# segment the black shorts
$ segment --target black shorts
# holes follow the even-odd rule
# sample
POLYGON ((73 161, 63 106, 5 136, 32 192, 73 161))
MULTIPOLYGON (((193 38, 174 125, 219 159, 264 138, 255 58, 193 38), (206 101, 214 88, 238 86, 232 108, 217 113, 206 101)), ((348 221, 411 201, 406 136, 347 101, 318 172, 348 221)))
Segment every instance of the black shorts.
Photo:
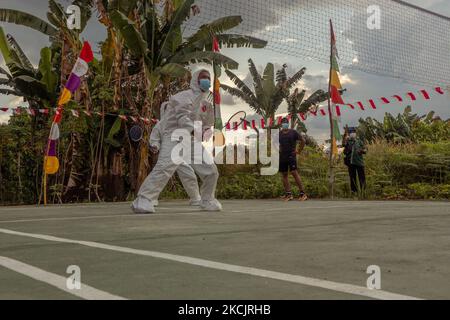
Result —
POLYGON ((297 170, 297 161, 296 156, 292 156, 286 157, 280 156, 279 165, 279 172, 284 173, 286 173, 290 171, 294 171, 297 170))

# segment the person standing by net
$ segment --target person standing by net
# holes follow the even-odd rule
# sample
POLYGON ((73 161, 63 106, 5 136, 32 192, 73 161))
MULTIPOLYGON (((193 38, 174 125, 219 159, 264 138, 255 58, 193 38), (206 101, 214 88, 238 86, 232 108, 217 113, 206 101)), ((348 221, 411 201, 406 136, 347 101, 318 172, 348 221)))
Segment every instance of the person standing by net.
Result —
POLYGON ((349 136, 344 138, 344 156, 345 154, 344 162, 348 169, 349 174, 350 178, 351 189, 352 193, 364 192, 366 185, 365 169, 364 160, 363 156, 367 151, 365 146, 362 140, 358 137, 356 132, 356 128, 353 127, 348 129, 349 136))
POLYGON ((289 120, 285 117, 281 123, 281 128, 279 136, 279 170, 282 175, 282 180, 285 192, 282 198, 285 201, 290 201, 294 199, 294 197, 289 180, 289 172, 291 173, 300 192, 298 200, 302 201, 306 201, 308 198, 305 192, 303 184, 297 168, 297 148, 299 141, 304 146, 305 141, 301 135, 295 130, 289 128, 289 120))

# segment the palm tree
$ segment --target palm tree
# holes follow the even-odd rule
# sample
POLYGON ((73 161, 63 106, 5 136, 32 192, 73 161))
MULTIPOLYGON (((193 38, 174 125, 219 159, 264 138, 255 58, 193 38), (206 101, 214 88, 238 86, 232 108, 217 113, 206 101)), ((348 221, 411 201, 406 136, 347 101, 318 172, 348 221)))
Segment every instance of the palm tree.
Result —
MULTIPOLYGON (((296 124, 301 126, 298 117, 299 113, 307 116, 308 111, 315 107, 320 103, 328 100, 329 94, 323 90, 319 89, 305 99, 306 91, 296 88, 293 93, 289 91, 301 80, 307 68, 302 68, 292 76, 288 78, 286 70, 288 65, 284 64, 281 69, 277 71, 276 80, 274 78, 274 64, 268 63, 264 71, 263 76, 259 74, 253 61, 249 58, 249 70, 253 80, 254 92, 240 79, 232 72, 228 70, 225 72, 238 88, 231 87, 223 84, 221 86, 224 90, 248 103, 251 108, 258 114, 265 118, 273 117, 281 104, 285 100, 288 106, 288 112, 294 121, 292 121, 292 129, 296 124)), ((299 130, 304 131, 301 127, 299 130)), ((344 89, 341 94, 346 90, 344 89)))
POLYGON ((233 72, 226 70, 227 75, 233 82, 237 88, 228 86, 223 84, 220 86, 227 92, 243 100, 258 114, 265 118, 273 117, 281 104, 285 100, 287 101, 290 113, 295 117, 300 112, 306 112, 313 106, 328 99, 328 94, 321 90, 314 92, 309 98, 304 101, 305 91, 299 92, 297 88, 292 95, 289 91, 301 80, 307 68, 302 68, 292 76, 288 77, 286 72, 287 66, 286 64, 278 71, 275 78, 274 66, 271 62, 266 65, 263 75, 259 74, 253 61, 249 58, 249 70, 253 80, 254 92, 238 77, 233 72))

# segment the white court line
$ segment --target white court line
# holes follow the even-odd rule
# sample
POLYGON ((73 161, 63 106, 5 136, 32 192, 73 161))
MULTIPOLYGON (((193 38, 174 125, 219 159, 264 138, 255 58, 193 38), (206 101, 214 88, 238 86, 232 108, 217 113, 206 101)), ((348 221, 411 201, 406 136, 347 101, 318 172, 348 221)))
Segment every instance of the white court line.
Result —
POLYGON ((0 228, 0 233, 12 235, 28 237, 42 240, 80 245, 94 248, 101 249, 162 259, 213 269, 266 278, 326 289, 339 292, 371 298, 385 300, 421 300, 418 298, 389 292, 380 290, 372 290, 365 287, 302 276, 249 267, 240 266, 185 256, 153 251, 143 250, 105 244, 96 242, 75 240, 39 234, 34 234, 21 232, 0 228))
MULTIPOLYGON (((106 209, 117 208, 117 209, 130 207, 131 202, 117 202, 115 203, 110 203, 103 205, 90 204, 84 205, 52 205, 44 207, 45 206, 33 206, 11 207, 0 207, 0 212, 5 211, 14 211, 37 210, 45 208, 47 210, 75 209, 106 209)), ((303 204, 300 208, 311 209, 318 208, 316 209, 329 208, 342 208, 347 207, 352 208, 369 207, 373 207, 373 204, 381 204, 385 205, 389 203, 389 207, 400 206, 405 207, 411 203, 421 203, 419 202, 404 202, 388 201, 384 202, 374 201, 362 201, 358 202, 351 202, 346 205, 315 207, 304 207, 303 204)), ((418 206, 414 205, 409 207, 416 208, 443 207, 447 207, 447 203, 439 202, 430 203, 430 202, 425 205, 418 206)), ((267 201, 262 200, 258 203, 267 205, 277 203, 283 203, 280 201, 275 200, 267 201)), ((156 207, 160 209, 165 210, 178 208, 179 207, 156 207)), ((244 200, 230 200, 232 204, 236 204, 236 202, 244 200)), ((177 203, 180 208, 183 204, 183 202, 177 203)), ((323 202, 327 201, 313 201, 314 203, 323 202)), ((254 210, 258 212, 262 210, 254 210)))
MULTIPOLYGON (((118 217, 141 217, 162 216, 157 212, 162 209, 164 210, 175 209, 173 208, 166 207, 164 208, 157 208, 156 214, 135 214, 131 212, 128 214, 102 215, 84 216, 79 217, 75 216, 67 217, 45 218, 28 219, 6 220, 0 220, 0 224, 15 223, 35 222, 58 221, 85 220, 109 218, 118 217)), ((163 216, 180 215, 185 215, 208 214, 208 212, 197 209, 193 209, 188 211, 178 212, 164 213, 163 216)), ((228 213, 245 213, 262 212, 260 213, 269 212, 277 212, 283 209, 279 208, 268 208, 261 212, 261 210, 233 210, 228 213)), ((329 206, 325 207, 310 207, 288 208, 284 209, 300 209, 304 210, 311 209, 317 209, 340 208, 352 208, 355 206, 329 206)), ((222 213, 215 213, 220 215, 222 213)))
MULTIPOLYGON (((99 218, 124 217, 139 217, 162 216, 158 212, 158 210, 172 210, 175 208, 163 207, 161 208, 157 208, 156 214, 135 214, 131 212, 128 214, 102 215, 84 216, 79 217, 75 216, 67 217, 45 218, 28 219, 6 220, 0 220, 0 224, 9 223, 36 222, 54 221, 77 220, 87 220, 99 218)), ((208 214, 208 212, 198 209, 186 210, 188 211, 178 212, 164 213, 163 216, 178 215, 201 214, 208 214)), ((304 210, 309 209, 317 209, 340 208, 350 208, 354 206, 328 206, 326 207, 310 207, 288 208, 286 209, 300 209, 304 210)), ((228 213, 242 213, 257 212, 261 212, 261 210, 233 210, 228 213)), ((261 213, 268 212, 276 212, 282 210, 279 208, 273 208, 271 209, 266 209, 261 213)), ((215 213, 220 215, 222 213, 215 213)))
MULTIPOLYGON (((99 218, 102 219, 106 218, 123 217, 140 217, 140 218, 156 216, 161 217, 161 216, 184 215, 204 215, 209 213, 198 209, 186 210, 182 212, 174 212, 159 214, 158 210, 172 210, 177 208, 169 207, 162 207, 157 209, 157 212, 154 214, 135 214, 131 212, 127 214, 99 215, 87 216, 79 216, 81 217, 73 216, 67 217, 45 218, 28 219, 6 220, 0 220, 0 224, 16 223, 35 222, 58 221, 87 220, 95 219, 99 218)), ((314 209, 322 209, 345 208, 372 208, 372 206, 362 206, 344 205, 339 206, 311 207, 305 207, 303 206, 299 207, 285 208, 284 211, 288 210, 292 210, 301 209, 301 211, 305 210, 314 209)), ((250 210, 232 210, 225 213, 251 213, 258 212, 262 214, 266 212, 276 212, 284 210, 280 208, 269 208, 262 211, 260 209, 250 210)), ((214 213, 219 215, 222 213, 214 213)))
POLYGON ((6 268, 31 278, 48 284, 72 295, 88 300, 126 300, 126 299, 92 287, 81 283, 81 289, 77 290, 72 290, 68 289, 66 284, 67 278, 61 276, 38 268, 7 257, 0 256, 0 265, 6 268))
MULTIPOLYGON (((123 203, 111 203, 111 205, 62 205, 40 206, 36 206, 16 207, 0 208, 0 211, 20 211, 45 209, 46 210, 50 210, 73 209, 110 209, 115 208, 119 209, 122 208, 126 208, 125 204, 123 203)), ((129 209, 129 204, 128 207, 129 209)))

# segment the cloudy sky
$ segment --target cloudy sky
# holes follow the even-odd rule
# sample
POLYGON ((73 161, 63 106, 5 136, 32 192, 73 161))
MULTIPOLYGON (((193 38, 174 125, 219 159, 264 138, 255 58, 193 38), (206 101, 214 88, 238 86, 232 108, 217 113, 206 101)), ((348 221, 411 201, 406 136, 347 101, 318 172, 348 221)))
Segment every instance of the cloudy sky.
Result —
MULTIPOLYGON (((288 64, 288 72, 292 74, 302 67, 307 67, 307 74, 299 84, 299 88, 304 88, 308 91, 327 88, 328 74, 328 66, 315 60, 276 52, 272 50, 234 49, 224 49, 224 53, 230 56, 239 62, 240 66, 236 74, 250 83, 247 65, 247 61, 250 56, 261 71, 268 62, 273 62, 277 68, 284 64, 288 64)), ((341 79, 347 91, 345 98, 346 102, 366 101, 371 98, 400 94, 428 87, 423 85, 413 85, 397 79, 379 76, 348 69, 344 67, 341 71, 341 79)), ((48 38, 37 32, 30 29, 10 24, 0 23, 6 31, 14 36, 34 64, 38 65, 40 48, 48 44, 48 38)), ((389 105, 381 106, 378 110, 352 111, 343 112, 342 125, 349 124, 356 124, 359 118, 369 116, 382 119, 385 112, 397 113, 402 111, 407 104, 393 103, 389 105)), ((414 112, 424 114, 432 110, 445 119, 450 117, 450 94, 440 97, 434 95, 432 100, 428 102, 421 101, 412 104, 414 112)), ((26 11, 45 19, 47 8, 47 0, 1 0, 0 7, 26 11)), ((450 17, 450 0, 405 0, 413 4, 450 17)), ((320 141, 328 136, 328 123, 326 117, 308 118, 307 125, 310 134, 320 141)), ((105 39, 105 30, 93 17, 82 36, 93 44, 105 39)), ((250 115, 251 111, 242 101, 225 95, 222 110, 224 120, 235 112, 242 110, 247 111, 250 115)), ((24 105, 20 98, 0 95, 0 106, 14 107, 20 105, 24 105)), ((7 121, 9 115, 0 111, 0 121, 7 121)), ((68 6, 69 1, 59 0, 64 6, 68 6)), ((293 41, 287 34, 283 41, 293 41)), ((279 110, 280 114, 286 110, 284 104, 279 110)), ((225 77, 221 82, 231 84, 225 77)), ((270 30, 271 26, 262 26, 266 30, 270 30)), ((0 58, 0 65, 4 65, 3 58, 0 58)), ((292 0, 285 3, 292 3, 292 0)), ((95 50, 99 49, 94 45, 95 50)))

